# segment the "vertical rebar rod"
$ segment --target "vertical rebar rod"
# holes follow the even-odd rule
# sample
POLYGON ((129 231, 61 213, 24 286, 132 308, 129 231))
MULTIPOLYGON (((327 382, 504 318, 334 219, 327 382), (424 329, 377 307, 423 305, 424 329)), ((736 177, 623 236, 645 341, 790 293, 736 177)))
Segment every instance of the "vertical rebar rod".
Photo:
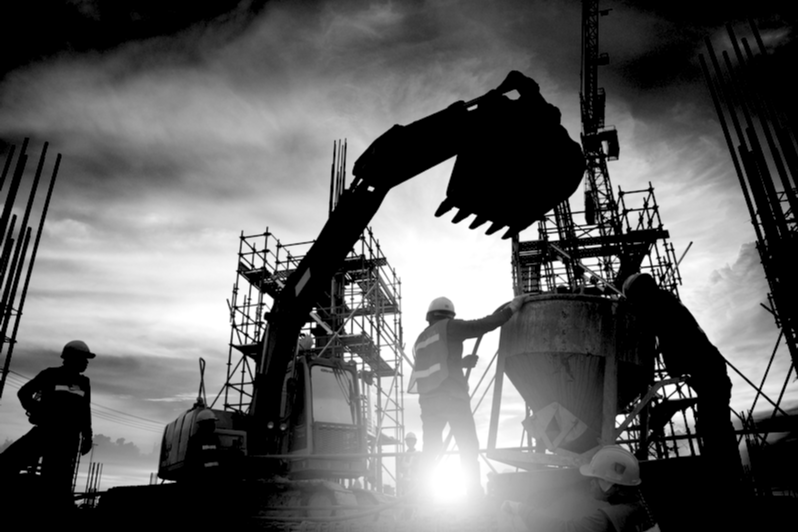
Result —
MULTIPOLYGON (((3 306, 4 310, 2 320, 0 327, 0 347, 8 340, 9 344, 13 345, 15 339, 6 337, 13 314, 13 304, 19 285, 19 281, 22 275, 25 260, 20 260, 18 264, 15 262, 12 263, 12 276, 9 280, 3 294, 3 306)), ((26 231, 22 248, 22 255, 23 259, 27 251, 31 237, 31 229, 29 226, 26 231)), ((17 312, 14 329, 15 334, 18 322, 21 314, 17 312)), ((6 358, 6 363, 10 363, 11 353, 11 348, 9 348, 9 353, 6 358)))
MULTIPOLYGON (((36 237, 29 262, 22 293, 21 294, 17 316, 9 343, 9 349, 4 364, 2 375, 0 378, 0 399, 2 396, 3 390, 9 369, 10 363, 13 353, 21 317, 22 317, 24 305, 29 287, 30 281, 42 234, 45 221, 61 162, 61 154, 57 154, 51 178, 42 211, 36 237)), ((4 343, 0 342, 0 353, 2 352, 3 344, 4 343)))
POLYGON ((750 191, 745 194, 751 194, 755 203, 757 216, 756 223, 760 221, 766 233, 765 238, 760 238, 759 245, 760 251, 766 253, 765 242, 770 239, 775 240, 775 235, 768 234, 773 226, 764 222, 765 216, 770 216, 771 212, 768 208, 764 191, 750 176, 753 169, 748 160, 749 149, 736 112, 735 102, 731 100, 733 95, 724 89, 724 76, 710 41, 707 37, 705 40, 709 55, 715 74, 720 81, 721 95, 726 106, 739 143, 738 150, 738 156, 742 162, 744 170, 743 175, 750 191))
POLYGON ((2 173, 0 176, 0 192, 2 190, 16 150, 16 146, 12 145, 10 148, 9 153, 6 159, 3 169, 2 173))
MULTIPOLYGON (((755 103, 757 115, 771 154, 773 162, 787 196, 791 211, 791 215, 796 218, 797 208, 797 195, 792 193, 793 188, 783 162, 783 158, 773 138, 770 126, 767 120, 769 114, 762 99, 753 91, 752 101, 755 103)), ((742 44, 752 68, 754 65, 755 59, 748 43, 746 39, 742 39, 742 44)), ((773 123, 773 127, 778 126, 773 123)))
POLYGON ((743 192, 744 199, 750 216, 751 222, 756 233, 758 241, 762 241, 763 237, 757 220, 757 216, 752 203, 745 178, 737 156, 736 151, 720 101, 720 97, 717 95, 712 78, 708 69, 704 56, 700 54, 700 60, 705 79, 714 104, 728 149, 729 150, 736 174, 743 192))
POLYGON ((2 299, 0 299, 0 307, 3 313, 2 323, 0 326, 0 343, 6 341, 5 333, 11 318, 15 293, 12 293, 18 284, 18 277, 21 273, 24 262, 24 254, 20 258, 20 252, 24 249, 26 252, 30 236, 30 228, 27 229, 25 239, 17 239, 17 243, 16 250, 10 264, 8 271, 9 275, 2 292, 2 299))
MULTIPOLYGON (((778 132, 779 141, 784 151, 789 168, 794 180, 795 186, 797 181, 797 164, 796 133, 792 137, 793 129, 785 127, 784 120, 780 120, 771 103, 768 98, 765 102, 770 115, 770 119, 776 126, 780 125, 778 132), (794 137, 794 142, 791 141, 794 137)), ((749 22, 757 43, 759 50, 763 57, 767 57, 767 51, 754 20, 750 17, 749 22)))
POLYGON ((334 206, 334 192, 335 188, 336 166, 336 141, 334 141, 333 146, 333 154, 331 166, 330 188, 329 197, 329 217, 331 213, 332 214, 334 206))
POLYGON ((8 195, 6 198, 2 214, 0 217, 0 235, 5 235, 8 223, 16 198, 20 183, 22 179, 27 161, 26 151, 28 143, 27 137, 23 142, 22 148, 18 157, 17 162, 10 186, 8 195))
MULTIPOLYGON (((749 86, 746 75, 741 75, 739 83, 734 83, 733 88, 740 100, 742 110, 747 126, 747 132, 751 142, 751 147, 755 154, 756 160, 762 180, 770 205, 773 210, 773 219, 778 231, 779 235, 783 236, 789 233, 780 206, 774 182, 766 162, 763 149, 756 133, 755 127, 751 116, 750 109, 753 105, 747 97, 749 86)), ((727 23, 726 27, 738 62, 741 68, 745 68, 745 61, 737 40, 731 25, 727 23)), ((735 73, 727 53, 722 53, 733 78, 735 73)))
MULTIPOLYGON (((16 224, 17 216, 13 214, 11 221, 10 227, 8 232, 5 236, 5 242, 3 246, 2 254, 0 256, 0 286, 2 286, 9 264, 9 260, 11 256, 11 251, 15 241, 13 237, 16 224)), ((0 313, 2 313, 2 308, 0 308, 0 313)))
MULTIPOLYGON (((0 288, 6 283, 6 289, 3 293, 3 299, 0 303, 0 309, 5 309, 7 304, 12 308, 16 289, 12 292, 7 288, 11 285, 18 286, 18 280, 15 272, 18 268, 21 274, 21 267, 24 262, 26 254, 23 250, 23 239, 18 238, 14 252, 14 256, 12 260, 12 265, 19 264, 19 268, 11 267, 12 277, 5 279, 5 275, 0 275, 0 288), (10 299, 6 300, 6 294, 10 294, 10 299)), ((42 149, 32 185, 30 191, 28 200, 20 226, 20 236, 28 227, 28 222, 36 195, 46 156, 49 143, 45 143, 42 149)), ((24 245, 27 249, 27 240, 24 245)))

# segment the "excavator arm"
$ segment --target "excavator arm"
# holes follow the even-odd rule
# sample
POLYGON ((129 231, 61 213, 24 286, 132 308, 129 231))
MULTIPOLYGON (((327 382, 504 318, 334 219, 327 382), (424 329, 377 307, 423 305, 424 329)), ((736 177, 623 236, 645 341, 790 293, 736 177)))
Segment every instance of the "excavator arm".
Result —
POLYGON ((288 365, 294 355, 299 334, 318 300, 391 189, 454 156, 458 155, 447 191, 447 196, 435 214, 439 216, 453 208, 458 208, 454 223, 474 214, 473 228, 491 220, 488 235, 507 225, 506 239, 527 227, 573 193, 582 179, 584 164, 580 146, 570 138, 560 123, 560 111, 542 99, 536 82, 515 71, 497 88, 470 102, 458 102, 441 111, 406 126, 395 125, 375 141, 354 164, 352 184, 342 195, 314 244, 288 280, 272 306, 262 347, 250 414, 263 436, 251 441, 257 454, 276 451, 280 436, 278 432, 282 386, 288 365), (512 99, 505 95, 515 90, 520 97, 512 99))

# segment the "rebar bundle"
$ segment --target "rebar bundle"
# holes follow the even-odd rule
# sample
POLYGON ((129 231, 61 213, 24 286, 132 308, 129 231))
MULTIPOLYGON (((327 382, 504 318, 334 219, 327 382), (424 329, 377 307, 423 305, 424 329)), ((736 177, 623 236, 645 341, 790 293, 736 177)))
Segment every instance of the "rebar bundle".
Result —
POLYGON ((26 172, 29 139, 25 138, 14 163, 16 147, 12 145, 8 153, 0 178, 0 194, 4 195, 2 215, 0 215, 0 245, 2 249, 0 256, 0 354, 5 354, 0 381, 0 398, 3 392, 12 357, 19 325, 48 209, 61 161, 61 154, 57 154, 45 198, 40 208, 40 219, 33 244, 31 249, 31 238, 33 229, 28 223, 34 208, 47 155, 48 143, 44 144, 40 154, 38 164, 32 178, 27 202, 21 207, 17 205, 17 201, 21 184, 31 178, 26 172), (17 228, 18 210, 24 208, 21 220, 17 228), (10 183, 6 189, 6 180, 10 175, 10 183))

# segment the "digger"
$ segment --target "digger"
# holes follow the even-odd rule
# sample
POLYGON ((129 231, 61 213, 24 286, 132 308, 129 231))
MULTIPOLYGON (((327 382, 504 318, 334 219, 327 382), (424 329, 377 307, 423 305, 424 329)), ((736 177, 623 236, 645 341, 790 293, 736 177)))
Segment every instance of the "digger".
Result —
MULTIPOLYGON (((559 109, 545 101, 535 81, 513 70, 497 88, 469 102, 461 101, 407 126, 395 125, 373 142, 353 165, 354 180, 342 196, 312 247, 286 282, 267 316, 267 330, 259 345, 258 366, 250 411, 243 414, 214 410, 217 465, 215 472, 216 489, 204 488, 203 494, 219 502, 233 492, 238 516, 257 515, 270 520, 270 506, 312 507, 323 498, 325 507, 353 500, 333 488, 320 489, 320 481, 362 477, 366 472, 366 433, 359 403, 356 367, 336 359, 317 359, 304 355, 297 338, 318 300, 391 189, 450 158, 456 157, 444 200, 435 213, 436 218, 456 208, 453 224, 473 215, 470 230, 490 222, 487 235, 505 228, 504 238, 511 237, 533 224, 577 189, 585 169, 583 151, 562 126, 559 109), (244 498, 254 505, 241 512, 244 498)), ((196 505, 201 487, 193 460, 187 460, 199 418, 211 418, 205 405, 198 404, 165 428, 158 477, 177 482, 154 489, 114 488, 104 496, 100 506, 109 511, 128 510, 133 499, 149 512, 164 516, 163 509, 196 505)))

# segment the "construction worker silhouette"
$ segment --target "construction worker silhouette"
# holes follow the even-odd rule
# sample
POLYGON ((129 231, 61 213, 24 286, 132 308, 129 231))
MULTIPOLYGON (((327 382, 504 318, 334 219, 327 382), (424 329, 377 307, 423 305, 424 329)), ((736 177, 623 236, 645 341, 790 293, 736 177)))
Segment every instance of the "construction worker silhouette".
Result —
POLYGON ((467 379, 462 369, 475 367, 478 355, 463 356, 463 340, 478 337, 501 326, 522 307, 525 296, 519 296, 489 316, 476 320, 456 320, 453 302, 443 296, 432 301, 426 315, 428 326, 419 336, 414 345, 415 364, 410 380, 409 393, 418 393, 423 428, 422 475, 430 474, 437 456, 443 451, 442 433, 445 427, 449 424, 459 450, 468 496, 483 496, 478 459, 479 455, 479 444, 470 405, 467 379))
POLYGON ((41 475, 46 487, 45 493, 52 497, 57 508, 73 506, 72 497, 72 479, 78 450, 84 455, 92 449, 91 404, 90 379, 82 374, 88 366, 88 360, 95 357, 84 342, 77 340, 65 344, 61 356, 63 363, 61 367, 46 368, 19 389, 18 397, 34 427, 0 454, 0 483, 13 482, 13 477, 22 471, 34 469, 41 458, 41 475))
POLYGON ((220 474, 220 443, 215 431, 218 419, 213 410, 206 408, 200 411, 195 418, 195 430, 189 439, 187 454, 187 460, 190 465, 191 476, 196 480, 215 480, 220 474))
POLYGON ((742 469, 735 432, 731 423, 730 401, 732 384, 727 373, 727 363, 720 351, 713 345, 690 311, 671 293, 658 287, 653 277, 645 273, 636 273, 627 278, 623 285, 623 293, 643 322, 646 329, 657 339, 667 372, 673 377, 685 376, 687 382, 698 395, 696 429, 702 441, 702 452, 717 479, 724 479, 721 484, 730 489, 734 489, 742 475, 742 469))
POLYGON ((398 491, 400 495, 408 494, 414 487, 417 475, 418 463, 419 459, 418 452, 416 448, 417 438, 413 432, 408 432, 405 438, 406 447, 407 447, 405 455, 401 456, 398 461, 398 491))

